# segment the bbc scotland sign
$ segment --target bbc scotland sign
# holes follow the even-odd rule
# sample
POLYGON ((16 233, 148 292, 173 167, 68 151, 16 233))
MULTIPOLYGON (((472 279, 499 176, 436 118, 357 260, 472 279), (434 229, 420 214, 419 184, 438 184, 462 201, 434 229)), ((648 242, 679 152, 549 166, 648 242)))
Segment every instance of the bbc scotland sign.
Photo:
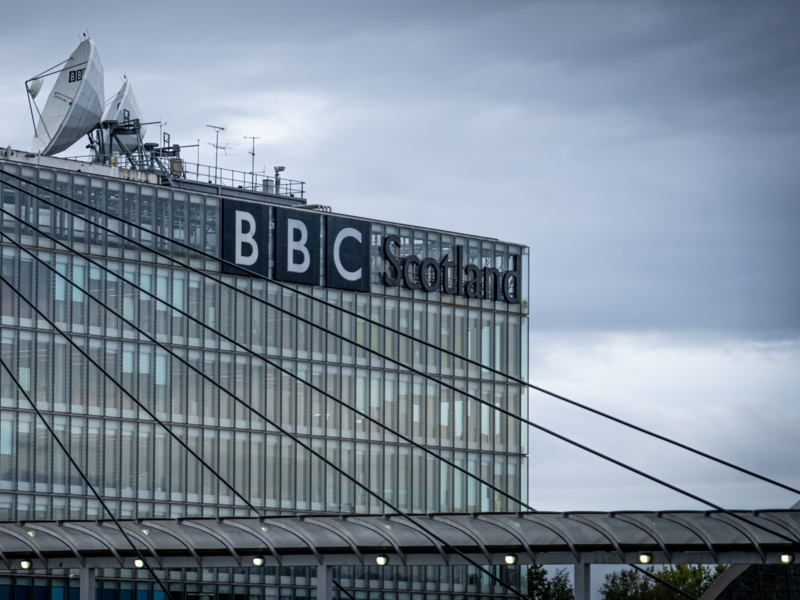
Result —
MULTIPOLYGON (((316 286, 320 284, 324 265, 324 285, 329 288, 365 292, 370 291, 371 237, 369 222, 308 211, 277 207, 270 208, 266 205, 225 199, 223 206, 223 230, 222 258, 240 268, 224 263, 223 272, 246 276, 253 273, 269 278, 270 257, 274 257, 274 279, 284 282, 316 286), (322 247, 322 227, 326 244, 322 247)), ((520 301, 520 287, 519 256, 511 256, 515 268, 504 272, 492 267, 481 268, 473 264, 463 265, 463 247, 455 247, 455 256, 445 256, 440 262, 430 257, 423 259, 413 255, 400 258, 396 252, 400 247, 400 240, 396 235, 385 236, 381 249, 386 267, 382 280, 385 286, 394 287, 403 284, 409 289, 516 303, 520 301)))

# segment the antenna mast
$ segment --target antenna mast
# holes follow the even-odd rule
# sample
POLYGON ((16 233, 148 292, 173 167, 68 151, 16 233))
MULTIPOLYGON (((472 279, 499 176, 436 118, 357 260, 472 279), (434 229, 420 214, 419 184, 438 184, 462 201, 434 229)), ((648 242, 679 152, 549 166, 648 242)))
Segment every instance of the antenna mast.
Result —
POLYGON ((218 143, 220 131, 225 131, 225 127, 221 126, 207 125, 207 127, 213 128, 216 134, 215 153, 215 184, 218 183, 218 157, 219 143, 218 143))
POLYGON ((252 139, 252 150, 248 152, 251 156, 251 184, 255 190, 254 172, 254 168, 255 150, 254 152, 255 144, 255 140, 260 139, 260 137, 244 136, 244 139, 252 139))

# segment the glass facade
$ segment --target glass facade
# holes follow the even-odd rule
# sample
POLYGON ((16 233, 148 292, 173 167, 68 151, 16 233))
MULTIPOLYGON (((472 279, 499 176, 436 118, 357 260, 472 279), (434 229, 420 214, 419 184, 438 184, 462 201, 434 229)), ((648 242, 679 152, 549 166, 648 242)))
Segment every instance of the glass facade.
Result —
MULTIPOLYGON (((3 215, 0 228, 55 270, 56 274, 3 239, 0 258, 3 275, 107 371, 130 394, 143 403, 266 515, 295 510, 384 513, 384 505, 235 401, 234 395, 255 407, 401 509, 414 513, 518 510, 517 504, 269 365, 269 360, 522 500, 527 501, 527 431, 517 421, 294 318, 296 314, 500 407, 527 417, 527 391, 503 377, 349 316, 266 281, 219 274, 219 263, 151 235, 152 230, 218 257, 222 198, 113 179, 0 161, 0 168, 75 198, 74 204, 38 190, 42 196, 120 234, 108 233, 0 183, 2 207, 25 222, 3 215), (221 385, 221 391, 97 303, 91 293, 221 385), (230 289, 125 240, 129 237, 231 284, 230 289), (101 263, 106 269, 94 266, 37 233, 30 224, 101 263), (93 206, 141 225, 141 230, 91 211, 93 206), (233 338, 257 354, 258 358, 229 343, 212 330, 233 338), (243 295, 243 291, 287 310, 288 315, 243 295), (206 329, 172 309, 177 306, 210 327, 206 329), (159 301, 131 287, 132 282, 155 295, 159 301)), ((36 313, 6 285, 2 285, 2 355, 118 518, 248 516, 250 510, 36 313)), ((527 378, 527 248, 437 231, 372 222, 372 291, 366 294, 303 286, 305 292, 514 376, 527 378), (511 255, 521 255, 521 304, 508 304, 382 286, 382 236, 395 234, 401 238, 400 255, 440 258, 460 244, 469 263, 506 270, 511 255)), ((4 371, 0 375, 0 520, 103 518, 101 508, 4 371)), ((426 589, 430 578, 452 590, 457 578, 470 579, 466 571, 413 575, 395 567, 375 575, 360 573, 368 588, 391 571, 394 584, 378 584, 381 589, 426 589)))
MULTIPOLYGON (((488 577, 472 567, 461 566, 451 567, 387 567, 368 566, 364 567, 342 567, 334 569, 334 577, 358 600, 485 600, 504 591, 501 587, 492 585, 488 577)), ((254 567, 250 568, 189 568, 156 572, 168 584, 173 600, 260 600, 310 600, 316 597, 316 569, 312 567, 254 567)), ((48 573, 35 573, 33 577, 16 577, 0 576, 0 600, 79 600, 79 580, 76 574, 72 579, 68 569, 53 569, 48 573)), ((98 575, 95 600, 166 600, 166 596, 157 583, 149 581, 144 573, 128 569, 100 569, 98 575)), ((495 573, 505 582, 519 586, 521 569, 517 567, 495 566, 495 573)), ((334 597, 346 600, 347 596, 334 589, 334 597)))

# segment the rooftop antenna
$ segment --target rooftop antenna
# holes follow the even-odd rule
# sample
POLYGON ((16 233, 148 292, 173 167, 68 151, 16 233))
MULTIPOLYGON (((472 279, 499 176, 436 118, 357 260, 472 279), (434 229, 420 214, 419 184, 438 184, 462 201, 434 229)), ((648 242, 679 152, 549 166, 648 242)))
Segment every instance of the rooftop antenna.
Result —
POLYGON ((218 164, 218 151, 220 147, 219 144, 219 131, 225 131, 225 126, 220 126, 208 125, 206 126, 215 130, 216 137, 216 141, 214 145, 215 149, 215 178, 214 180, 217 184, 218 164))
POLYGON ((252 150, 247 152, 251 155, 251 184, 255 191, 254 170, 254 165, 255 153, 254 149, 255 145, 255 140, 260 139, 260 137, 244 136, 244 139, 252 139, 252 150))
POLYGON ((159 115, 159 140, 163 140, 163 127, 167 125, 169 123, 165 122, 161 122, 161 118, 159 115))

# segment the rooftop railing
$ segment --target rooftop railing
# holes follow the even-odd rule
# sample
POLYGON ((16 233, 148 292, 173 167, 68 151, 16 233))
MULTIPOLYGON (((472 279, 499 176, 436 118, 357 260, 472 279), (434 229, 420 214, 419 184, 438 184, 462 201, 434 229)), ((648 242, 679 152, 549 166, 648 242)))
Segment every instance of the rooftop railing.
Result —
MULTIPOLYGON (((276 176, 269 176, 263 173, 246 172, 188 162, 168 152, 158 150, 147 153, 135 153, 129 156, 122 154, 112 156, 110 166, 157 173, 178 180, 192 181, 289 197, 304 198, 304 182, 276 176)), ((94 156, 78 156, 73 159, 92 161, 94 156)))
MULTIPOLYGON (((183 161, 182 165, 183 171, 181 178, 217 185, 291 197, 304 198, 304 182, 275 176, 268 176, 263 173, 246 172, 187 162, 183 161)), ((176 173, 174 159, 170 159, 171 173, 174 177, 176 173)))

